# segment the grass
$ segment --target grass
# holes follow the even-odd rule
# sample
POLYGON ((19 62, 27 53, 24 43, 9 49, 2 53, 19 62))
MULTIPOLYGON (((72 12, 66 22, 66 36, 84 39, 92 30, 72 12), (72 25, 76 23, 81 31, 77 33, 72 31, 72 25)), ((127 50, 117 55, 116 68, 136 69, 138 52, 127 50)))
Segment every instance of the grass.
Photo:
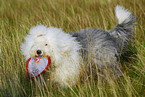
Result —
POLYGON ((145 32, 145 11, 144 0, 30 0, 0 0, 0 44, 1 48, 0 55, 0 97, 15 97, 24 96, 28 97, 39 96, 66 96, 68 97, 73 96, 77 96, 114 97, 141 97, 145 96, 145 32), (79 84, 75 87, 66 89, 61 89, 59 86, 51 84, 49 86, 42 82, 42 84, 38 84, 37 80, 29 80, 29 79, 26 73, 26 66, 25 61, 22 56, 20 52, 20 44, 23 40, 24 36, 28 33, 30 28, 38 24, 42 24, 50 26, 54 26, 59 28, 63 28, 63 30, 67 32, 71 32, 82 29, 87 27, 91 27, 100 28, 107 30, 111 29, 117 24, 117 20, 114 13, 114 8, 117 4, 121 5, 130 10, 138 17, 137 26, 135 29, 135 34, 133 42, 130 49, 124 57, 121 57, 121 63, 122 67, 121 69, 123 76, 117 79, 113 79, 114 76, 106 75, 106 81, 101 80, 100 76, 95 80, 87 75, 88 79, 82 81, 85 81, 79 84))

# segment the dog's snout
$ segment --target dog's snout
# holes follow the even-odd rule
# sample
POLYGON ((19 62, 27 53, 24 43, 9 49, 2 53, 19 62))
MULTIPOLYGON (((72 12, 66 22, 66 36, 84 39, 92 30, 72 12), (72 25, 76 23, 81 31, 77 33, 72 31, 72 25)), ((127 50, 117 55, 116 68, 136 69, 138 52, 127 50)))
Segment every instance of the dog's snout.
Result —
POLYGON ((39 55, 43 52, 41 50, 37 50, 37 54, 39 55))

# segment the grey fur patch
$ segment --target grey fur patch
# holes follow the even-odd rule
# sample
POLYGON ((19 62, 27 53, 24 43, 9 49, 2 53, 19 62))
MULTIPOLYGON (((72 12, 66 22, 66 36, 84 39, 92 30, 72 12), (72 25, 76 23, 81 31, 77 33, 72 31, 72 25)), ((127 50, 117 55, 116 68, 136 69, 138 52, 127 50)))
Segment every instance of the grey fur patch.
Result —
POLYGON ((129 47, 129 43, 133 37, 134 33, 133 28, 131 28, 135 25, 133 24, 136 20, 136 17, 133 15, 130 16, 130 21, 126 22, 127 23, 118 24, 112 31, 110 30, 107 32, 101 29, 89 28, 83 29, 79 31, 77 31, 71 34, 73 36, 71 37, 76 37, 76 39, 80 44, 82 47, 81 51, 82 56, 85 61, 91 59, 91 62, 101 66, 116 64, 118 64, 117 60, 117 56, 118 56, 124 53, 127 48, 129 47))
POLYGON ((116 39, 112 37, 109 33, 104 31, 105 30, 100 29, 89 28, 85 29, 80 30, 82 31, 77 31, 73 33, 72 34, 73 37, 76 37, 76 40, 79 42, 82 47, 81 51, 83 58, 85 61, 90 59, 91 57, 92 61, 90 61, 99 65, 104 66, 104 62, 106 64, 110 64, 111 62, 112 60, 112 62, 116 61, 116 57, 115 55, 117 54, 116 49, 116 42, 115 44, 116 39))

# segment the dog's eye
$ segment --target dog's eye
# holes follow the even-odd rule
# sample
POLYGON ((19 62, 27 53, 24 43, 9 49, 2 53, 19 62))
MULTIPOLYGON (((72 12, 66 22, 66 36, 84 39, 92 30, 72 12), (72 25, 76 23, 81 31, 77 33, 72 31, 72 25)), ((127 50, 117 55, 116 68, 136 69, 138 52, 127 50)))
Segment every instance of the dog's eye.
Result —
POLYGON ((46 47, 48 44, 45 44, 46 47))

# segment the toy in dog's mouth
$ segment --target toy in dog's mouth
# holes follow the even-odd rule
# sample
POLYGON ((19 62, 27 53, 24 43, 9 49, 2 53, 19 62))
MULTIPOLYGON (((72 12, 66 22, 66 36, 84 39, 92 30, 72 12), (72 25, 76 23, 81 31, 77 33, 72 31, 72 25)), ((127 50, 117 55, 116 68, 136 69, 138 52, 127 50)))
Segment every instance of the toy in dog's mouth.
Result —
POLYGON ((29 58, 27 62, 26 69, 27 69, 27 73, 30 78, 37 77, 46 71, 46 70, 49 66, 51 62, 51 60, 49 56, 45 57, 41 56, 38 56, 34 58, 29 58))

